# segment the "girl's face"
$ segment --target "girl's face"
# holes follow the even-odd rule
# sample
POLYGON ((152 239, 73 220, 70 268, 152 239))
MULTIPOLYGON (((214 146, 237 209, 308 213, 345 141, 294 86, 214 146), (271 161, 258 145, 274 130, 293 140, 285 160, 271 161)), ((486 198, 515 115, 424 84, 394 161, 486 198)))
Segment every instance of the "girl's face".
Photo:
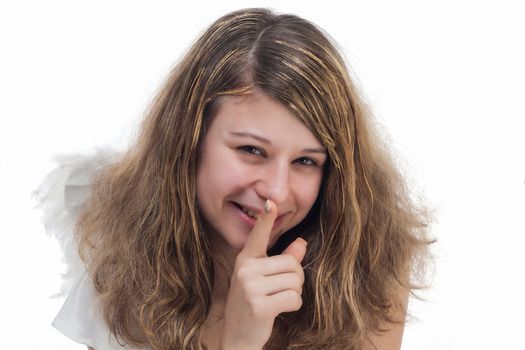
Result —
POLYGON ((278 215, 270 236, 268 249, 275 243, 279 236, 302 221, 308 213, 317 198, 320 187, 326 155, 324 148, 306 126, 295 117, 291 111, 274 99, 257 91, 248 97, 228 96, 221 98, 216 113, 209 126, 202 146, 197 169, 197 197, 202 214, 214 231, 221 236, 231 248, 241 251, 255 222, 254 214, 262 211, 264 202, 268 198, 274 201, 278 209, 278 215))

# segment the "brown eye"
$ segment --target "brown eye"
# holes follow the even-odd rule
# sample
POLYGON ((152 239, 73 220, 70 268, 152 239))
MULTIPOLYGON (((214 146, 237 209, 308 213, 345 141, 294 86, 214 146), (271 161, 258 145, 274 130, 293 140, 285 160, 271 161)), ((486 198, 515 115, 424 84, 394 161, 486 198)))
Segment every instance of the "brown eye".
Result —
POLYGON ((260 149, 254 146, 248 145, 244 146, 238 147, 239 150, 245 153, 264 156, 264 152, 260 149))
POLYGON ((310 166, 316 166, 318 165, 316 161, 310 158, 304 157, 302 157, 298 159, 297 158, 296 162, 301 165, 310 166))

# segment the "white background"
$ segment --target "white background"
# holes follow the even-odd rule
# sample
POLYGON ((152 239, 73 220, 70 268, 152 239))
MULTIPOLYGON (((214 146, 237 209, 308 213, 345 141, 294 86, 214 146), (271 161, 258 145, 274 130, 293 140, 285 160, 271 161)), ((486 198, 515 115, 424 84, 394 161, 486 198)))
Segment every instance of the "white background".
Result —
POLYGON ((436 260, 433 288, 425 294, 427 303, 411 302, 411 310, 419 320, 406 327, 403 349, 523 349, 524 306, 525 165, 524 108, 525 98, 525 12, 516 1, 352 1, 299 1, 225 1, 209 2, 141 1, 1 1, 0 6, 0 216, 3 227, 0 237, 0 306, 1 349, 82 349, 49 326, 62 301, 48 298, 59 290, 61 265, 59 245, 45 234, 30 194, 52 165, 49 160, 53 154, 88 150, 105 144, 125 145, 163 78, 197 36, 217 17, 236 8, 263 6, 303 16, 324 28, 339 44, 379 122, 390 136, 392 147, 402 160, 407 173, 437 212, 432 234, 439 239, 433 250, 436 260))

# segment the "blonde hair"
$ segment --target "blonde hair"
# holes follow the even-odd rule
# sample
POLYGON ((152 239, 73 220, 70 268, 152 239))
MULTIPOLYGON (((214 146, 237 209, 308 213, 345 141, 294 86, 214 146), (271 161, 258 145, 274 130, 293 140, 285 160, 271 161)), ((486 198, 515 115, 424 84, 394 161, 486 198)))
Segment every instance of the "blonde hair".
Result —
POLYGON ((201 348, 200 339, 204 323, 210 311, 214 267, 209 243, 196 202, 196 163, 207 121, 213 116, 219 97, 226 95, 246 95, 255 88, 276 99, 289 108, 321 141, 328 154, 319 197, 305 220, 283 236, 273 249, 273 255, 299 234, 307 240, 309 249, 304 261, 303 307, 298 312, 279 315, 267 348, 322 349, 358 349, 369 332, 379 332, 386 323, 403 321, 393 319, 394 311, 403 308, 398 296, 400 289, 413 290, 416 286, 413 277, 417 261, 425 261, 427 245, 431 242, 426 236, 428 216, 424 208, 411 201, 404 178, 396 168, 392 157, 372 127, 369 113, 348 73, 345 63, 326 34, 310 22, 293 15, 277 15, 266 9, 246 9, 225 15, 210 26, 174 69, 150 107, 136 144, 117 161, 104 169, 93 181, 91 195, 77 224, 80 251, 100 295, 106 321, 114 334, 125 343, 159 349, 201 348))

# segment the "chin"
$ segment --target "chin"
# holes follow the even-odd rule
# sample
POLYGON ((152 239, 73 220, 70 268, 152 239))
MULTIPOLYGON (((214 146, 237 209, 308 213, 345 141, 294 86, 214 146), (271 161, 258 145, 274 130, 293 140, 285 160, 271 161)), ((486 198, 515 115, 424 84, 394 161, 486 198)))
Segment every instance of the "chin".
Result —
POLYGON ((228 236, 223 236, 224 241, 225 240, 229 247, 237 251, 239 251, 243 249, 247 241, 249 234, 250 233, 237 232, 236 234, 228 236))

